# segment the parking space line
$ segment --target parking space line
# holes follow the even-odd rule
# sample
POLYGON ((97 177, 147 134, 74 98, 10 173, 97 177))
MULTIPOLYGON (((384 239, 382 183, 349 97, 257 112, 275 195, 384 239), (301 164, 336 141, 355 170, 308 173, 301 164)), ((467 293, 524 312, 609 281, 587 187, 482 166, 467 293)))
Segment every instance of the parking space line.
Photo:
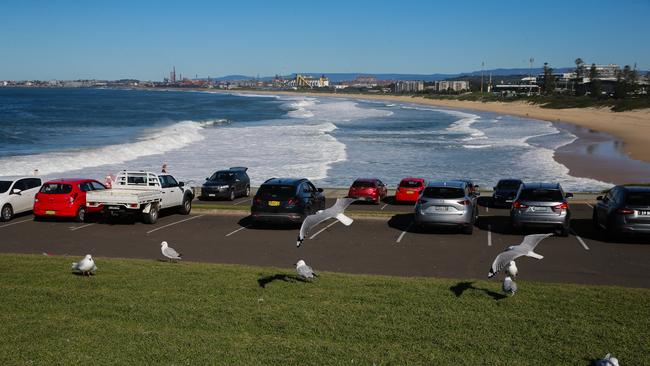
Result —
POLYGON ((248 228, 250 226, 245 226, 241 227, 225 235, 225 237, 228 237, 240 231, 248 228))
POLYGON ((588 206, 591 208, 593 208, 593 206, 591 204, 587 203, 584 204, 588 206))
POLYGON ((577 235, 573 229, 570 230, 570 231, 572 235, 576 236, 575 237, 585 250, 590 250, 590 248, 589 248, 581 237, 577 235))
POLYGON ((488 225, 488 231, 487 235, 488 234, 487 238, 488 242, 488 246, 492 246, 492 238, 491 225, 488 225))
POLYGON ((485 206, 485 209, 486 213, 489 212, 489 207, 487 206, 485 206))
POLYGON ((414 223, 410 223, 407 227, 399 236, 396 241, 396 243, 400 243, 404 236, 411 228, 413 224, 414 223))
POLYGON ((198 215, 186 219, 174 222, 171 223, 151 230, 146 233, 147 234, 160 230, 164 228, 178 224, 198 218, 205 216, 206 215, 198 215))
POLYGON ((70 228, 70 231, 74 231, 88 227, 94 225, 94 223, 90 223, 88 224, 87 224, 80 226, 70 228))
POLYGON ((340 221, 336 220, 331 223, 327 225, 327 226, 313 234, 313 235, 309 237, 310 240, 314 238, 321 233, 332 226, 339 222, 340 221))
POLYGON ((251 200, 251 198, 245 198, 245 199, 238 201, 232 204, 234 205, 238 205, 245 202, 250 202, 251 200))
POLYGON ((19 224, 30 221, 33 221, 33 219, 27 219, 25 220, 14 222, 0 226, 0 228, 2 228, 10 226, 19 224))
POLYGON ((380 209, 380 210, 384 210, 384 208, 385 208, 389 205, 387 203, 383 205, 380 209))

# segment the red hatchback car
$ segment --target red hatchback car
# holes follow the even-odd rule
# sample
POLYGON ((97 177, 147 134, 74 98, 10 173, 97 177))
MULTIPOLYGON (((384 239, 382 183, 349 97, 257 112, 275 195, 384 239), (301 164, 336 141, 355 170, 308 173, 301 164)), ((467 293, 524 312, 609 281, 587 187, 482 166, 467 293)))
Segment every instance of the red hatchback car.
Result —
POLYGON ((376 178, 357 178, 354 182, 350 188, 349 187, 348 197, 357 198, 361 200, 370 201, 379 204, 387 195, 387 187, 382 181, 376 178))
POLYGON ((86 207, 86 192, 93 190, 102 190, 107 188, 97 181, 90 179, 74 179, 59 179, 49 181, 43 184, 40 190, 35 197, 33 211, 35 219, 46 217, 72 217, 78 222, 83 222, 87 213, 93 213, 101 211, 103 207, 96 207, 94 208, 86 207))
POLYGON ((403 178, 396 190, 395 197, 396 202, 416 202, 418 199, 421 192, 425 187, 426 184, 424 179, 420 178, 403 178))

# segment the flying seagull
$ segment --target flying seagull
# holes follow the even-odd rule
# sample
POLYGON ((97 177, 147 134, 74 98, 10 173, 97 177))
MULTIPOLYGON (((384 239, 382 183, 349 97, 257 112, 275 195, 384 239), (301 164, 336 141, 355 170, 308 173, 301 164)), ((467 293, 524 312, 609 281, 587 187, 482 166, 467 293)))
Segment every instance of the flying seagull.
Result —
MULTIPOLYGON (((490 278, 503 269, 516 259, 522 256, 526 256, 541 260, 543 256, 534 252, 535 247, 544 239, 552 235, 552 233, 547 234, 534 234, 525 236, 521 244, 514 246, 510 246, 496 257, 489 271, 488 276, 490 278)), ((516 268, 515 273, 516 275, 516 268)))
POLYGON ((304 260, 299 260, 296 264, 296 270, 299 276, 304 279, 310 280, 317 276, 317 275, 310 266, 307 265, 304 260))
POLYGON ((180 253, 179 253, 174 249, 168 246, 168 242, 164 241, 162 242, 161 243, 161 251, 163 255, 171 260, 180 260, 182 256, 180 253))
POLYGON ((72 270, 80 272, 85 275, 90 275, 97 271, 97 267, 91 255, 87 254, 85 257, 78 262, 72 262, 72 270))
POLYGON ((595 364, 597 366, 619 366, 619 362, 617 358, 613 357, 608 353, 603 358, 596 361, 595 364))
POLYGON ((506 265, 505 271, 506 275, 510 276, 513 278, 517 277, 518 269, 514 260, 512 261, 510 261, 509 264, 506 265))
POLYGON ((338 198, 334 205, 325 210, 321 210, 314 214, 306 217, 302 224, 299 235, 297 239, 297 247, 300 247, 310 229, 324 221, 331 218, 335 218, 345 225, 348 226, 352 224, 353 220, 344 214, 345 209, 352 203, 358 199, 354 198, 349 198, 338 198))
POLYGON ((512 280, 511 276, 506 276, 504 279, 502 287, 503 292, 510 295, 514 295, 517 290, 517 286, 516 282, 512 280))

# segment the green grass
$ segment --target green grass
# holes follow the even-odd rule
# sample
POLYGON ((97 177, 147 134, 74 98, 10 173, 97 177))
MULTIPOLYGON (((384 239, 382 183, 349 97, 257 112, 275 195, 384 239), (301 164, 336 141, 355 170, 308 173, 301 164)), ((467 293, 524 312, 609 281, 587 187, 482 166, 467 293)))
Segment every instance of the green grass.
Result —
POLYGON ((404 365, 408 364, 447 365, 587 365, 590 359, 612 352, 625 365, 650 365, 650 306, 650 290, 624 288, 533 283, 520 279, 520 292, 513 297, 495 300, 500 284, 496 281, 477 281, 458 298, 449 288, 458 284, 457 280, 388 277, 323 273, 314 283, 273 281, 260 288, 257 279, 292 271, 242 266, 96 258, 99 272, 92 279, 71 274, 69 267, 72 258, 0 254, 1 289, 0 312, 0 365, 108 364, 243 365, 332 365, 351 364, 404 365))

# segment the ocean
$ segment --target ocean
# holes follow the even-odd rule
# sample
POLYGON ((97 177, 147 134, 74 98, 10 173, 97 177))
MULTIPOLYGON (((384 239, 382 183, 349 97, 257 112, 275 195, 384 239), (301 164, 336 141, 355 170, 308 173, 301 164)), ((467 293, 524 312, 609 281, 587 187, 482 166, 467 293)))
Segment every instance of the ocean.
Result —
POLYGON ((248 166, 253 186, 273 177, 307 177, 324 187, 347 187, 356 177, 377 177, 393 187, 404 177, 422 177, 430 179, 471 179, 484 187, 491 187, 501 178, 520 178, 526 181, 558 181, 569 191, 594 191, 609 187, 609 183, 569 175, 566 167, 552 159, 555 150, 576 140, 575 135, 549 122, 491 113, 453 110, 410 104, 334 98, 158 90, 0 88, 0 176, 30 174, 36 169, 47 178, 70 177, 89 177, 99 179, 123 169, 139 169, 159 171, 163 162, 178 179, 192 185, 200 185, 213 171, 233 166, 248 166))

